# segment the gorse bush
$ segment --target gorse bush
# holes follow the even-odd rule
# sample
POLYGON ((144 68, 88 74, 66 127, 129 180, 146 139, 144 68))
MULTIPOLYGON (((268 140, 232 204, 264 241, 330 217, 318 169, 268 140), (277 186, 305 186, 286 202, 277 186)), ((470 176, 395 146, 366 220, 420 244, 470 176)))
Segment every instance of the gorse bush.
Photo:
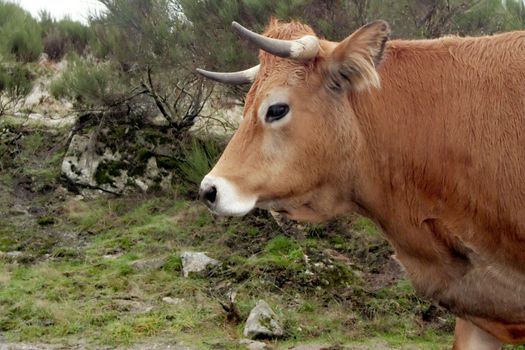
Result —
POLYGON ((141 96, 140 107, 153 108, 165 118, 178 139, 182 140, 187 132, 195 123, 212 91, 212 84, 195 73, 194 65, 201 59, 193 53, 194 42, 192 38, 191 24, 183 17, 177 1, 165 0, 99 0, 108 10, 91 19, 91 26, 96 34, 91 45, 95 54, 101 59, 110 60, 120 67, 122 74, 126 76, 131 92, 125 103, 132 97, 141 96))
POLYGON ((0 66, 0 116, 13 111, 23 99, 24 97, 28 95, 32 87, 31 74, 27 68, 19 64, 12 65, 4 65, 0 66))
POLYGON ((39 23, 26 11, 15 4, 0 1, 0 38, 0 54, 6 58, 13 58, 19 61, 26 62, 36 61, 42 51, 42 44, 41 29, 39 23))
POLYGON ((82 55, 86 49, 90 40, 91 32, 89 28, 78 22, 68 19, 64 19, 57 22, 47 19, 44 14, 42 16, 45 20, 45 35, 43 41, 44 47, 44 51, 51 60, 60 60, 68 52, 74 52, 80 55, 82 55))
POLYGON ((99 63, 92 60, 82 59, 77 56, 71 55, 68 64, 68 66, 63 75, 51 83, 50 90, 51 94, 56 98, 66 98, 70 99, 83 107, 89 107, 106 106, 114 104, 122 95, 123 87, 117 70, 109 63, 99 63))
POLYGON ((64 35, 57 29, 53 28, 45 37, 43 43, 44 49, 43 47, 44 52, 48 55, 49 59, 54 60, 60 60, 65 55, 66 45, 66 39, 64 35))
POLYGON ((89 28, 81 23, 67 18, 56 22, 56 29, 63 34, 66 39, 68 45, 70 49, 78 54, 82 54, 88 45, 91 37, 91 32, 89 28))
POLYGON ((52 60, 59 60, 68 52, 75 52, 79 54, 83 54, 87 47, 91 39, 92 31, 89 27, 68 18, 57 21, 53 19, 49 13, 44 11, 40 13, 39 20, 35 19, 26 11, 16 4, 0 0, 0 52, 4 59, 15 59, 22 62, 31 62, 37 60, 42 52, 47 53, 52 60))

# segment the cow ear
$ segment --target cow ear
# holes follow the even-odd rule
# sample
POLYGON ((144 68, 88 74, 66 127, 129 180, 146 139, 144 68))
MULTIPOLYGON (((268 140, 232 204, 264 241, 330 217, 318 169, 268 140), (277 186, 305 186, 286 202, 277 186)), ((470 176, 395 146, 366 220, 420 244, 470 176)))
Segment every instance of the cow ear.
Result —
POLYGON ((349 89, 358 91, 372 87, 379 88, 380 84, 379 77, 376 68, 382 60, 386 42, 389 38, 390 30, 389 25, 383 21, 375 21, 362 27, 338 44, 330 54, 328 60, 328 86, 331 90, 340 91, 349 89))

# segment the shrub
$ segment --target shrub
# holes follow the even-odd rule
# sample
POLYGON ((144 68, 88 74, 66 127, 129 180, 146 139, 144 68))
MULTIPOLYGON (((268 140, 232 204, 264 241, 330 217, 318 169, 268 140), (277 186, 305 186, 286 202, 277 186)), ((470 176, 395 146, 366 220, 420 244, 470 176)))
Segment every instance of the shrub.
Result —
POLYGON ((0 42, 0 51, 4 56, 16 58, 18 61, 27 62, 35 61, 39 56, 42 51, 42 45, 41 30, 38 22, 27 12, 15 4, 0 2, 0 36, 2 39, 0 42))
POLYGON ((56 98, 68 98, 77 103, 77 105, 90 108, 97 106, 109 106, 119 99, 122 95, 123 88, 120 82, 120 78, 117 71, 108 63, 98 63, 93 61, 72 57, 68 67, 61 77, 53 81, 50 87, 51 94, 56 98))
POLYGON ((83 54, 90 40, 90 29, 86 26, 79 22, 71 20, 66 18, 56 23, 56 30, 62 34, 66 41, 67 50, 75 52, 80 55, 83 54))
POLYGON ((0 116, 14 110, 22 99, 31 91, 32 85, 30 72, 27 68, 19 64, 9 66, 5 65, 0 67, 0 116))
POLYGON ((93 31, 88 27, 79 22, 66 18, 56 22, 47 11, 42 11, 39 16, 40 18, 40 25, 44 34, 43 39, 44 52, 53 60, 59 60, 63 58, 66 53, 73 52, 82 55, 85 51, 93 31))
POLYGON ((58 30, 54 27, 45 37, 43 43, 43 47, 44 52, 48 55, 49 59, 57 61, 63 58, 65 54, 66 50, 66 39, 64 35, 58 30))

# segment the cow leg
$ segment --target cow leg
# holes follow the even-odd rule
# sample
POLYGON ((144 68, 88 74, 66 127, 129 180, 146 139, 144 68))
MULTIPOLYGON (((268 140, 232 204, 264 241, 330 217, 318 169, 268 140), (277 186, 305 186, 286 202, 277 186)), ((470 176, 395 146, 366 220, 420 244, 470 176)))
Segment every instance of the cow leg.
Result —
POLYGON ((501 349, 502 343, 496 338, 478 327, 472 323, 466 320, 460 318, 456 318, 455 337, 454 345, 452 350, 497 350, 501 349))

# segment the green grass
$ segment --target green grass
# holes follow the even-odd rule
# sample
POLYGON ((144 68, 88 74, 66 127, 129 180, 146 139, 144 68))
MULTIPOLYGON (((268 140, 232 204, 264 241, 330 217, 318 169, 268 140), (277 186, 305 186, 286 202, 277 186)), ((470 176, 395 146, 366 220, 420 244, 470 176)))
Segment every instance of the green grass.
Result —
MULTIPOLYGON (((0 261, 0 326, 0 330, 9 340, 16 341, 75 344, 76 340, 83 339, 93 346, 126 346, 151 339, 172 339, 181 340, 200 349, 224 348, 235 349, 242 334, 242 325, 228 323, 218 301, 225 300, 225 293, 230 289, 221 286, 231 284, 237 292, 237 303, 244 318, 259 298, 267 300, 284 322, 287 337, 278 343, 285 346, 301 342, 324 341, 334 343, 365 341, 371 337, 385 340, 395 348, 405 343, 440 344, 449 340, 448 333, 419 325, 417 310, 422 307, 408 284, 403 282, 372 293, 368 292, 360 268, 326 260, 321 251, 330 246, 329 240, 311 238, 302 241, 281 235, 265 214, 243 219, 215 219, 202 206, 179 199, 166 197, 137 196, 131 199, 104 197, 88 201, 69 200, 63 204, 63 213, 54 225, 44 226, 34 223, 25 235, 30 238, 31 230, 71 231, 84 243, 65 242, 49 234, 49 241, 32 251, 34 258, 30 263, 18 264, 7 261, 0 261), (182 278, 180 252, 187 250, 206 251, 223 262, 223 268, 215 271, 211 277, 182 278), (165 257, 163 267, 141 270, 132 267, 135 260, 165 257), (183 304, 171 305, 161 300, 167 296, 184 299, 183 304), (332 267, 315 267, 318 262, 332 267)), ((31 245, 4 243, 0 250, 20 249, 26 251, 31 245)), ((6 231, 1 236, 5 242, 16 241, 16 230, 6 231)), ((3 222, 5 229, 9 228, 9 222, 3 222)))

